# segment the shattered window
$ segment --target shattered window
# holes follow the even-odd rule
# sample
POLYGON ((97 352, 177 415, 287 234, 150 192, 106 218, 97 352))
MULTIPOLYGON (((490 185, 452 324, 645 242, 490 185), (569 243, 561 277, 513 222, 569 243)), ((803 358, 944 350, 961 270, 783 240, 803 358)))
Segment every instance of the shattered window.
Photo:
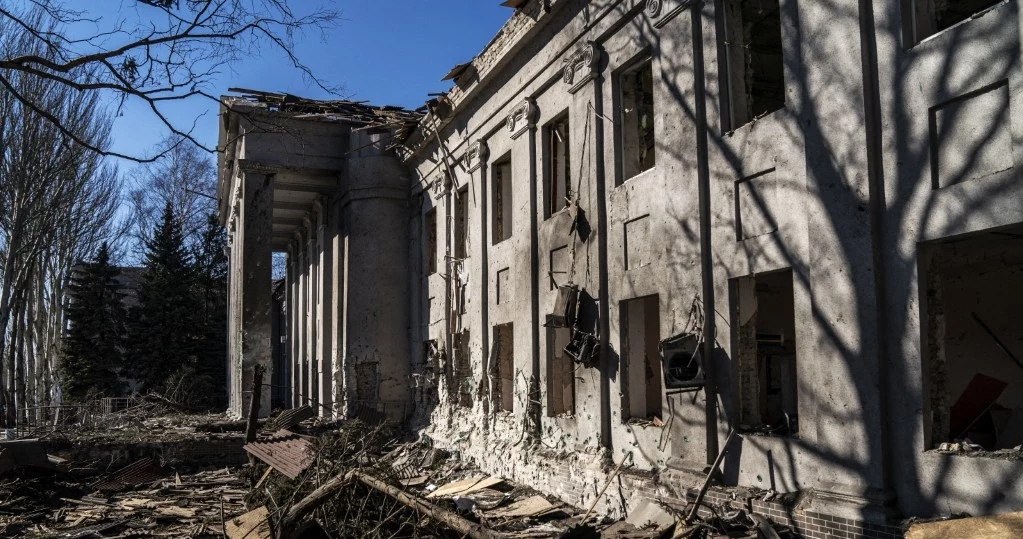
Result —
POLYGON ((736 129, 763 115, 783 108, 785 103, 783 47, 779 4, 778 0, 725 0, 725 32, 723 36, 727 62, 727 112, 730 117, 726 123, 728 130, 736 129))
POLYGON ((652 61, 648 59, 639 65, 625 72, 620 76, 621 94, 621 105, 620 116, 622 127, 622 181, 626 180, 655 166, 654 99, 652 61))
POLYGON ((920 251, 921 288, 920 297, 923 368, 927 448, 981 455, 990 452, 1012 452, 1023 440, 1023 326, 1019 322, 1019 290, 1023 290, 1023 227, 1016 226, 925 244, 920 251))
POLYGON ((663 421, 662 410, 663 393, 662 374, 659 352, 660 332, 659 299, 656 295, 621 302, 622 368, 625 377, 624 406, 624 418, 658 423, 663 421))
POLYGON ((437 254, 438 248, 437 239, 438 235, 437 228, 437 217, 435 209, 431 209, 426 213, 425 220, 425 232, 426 238, 425 245, 426 265, 428 274, 433 274, 437 272, 437 254))
POLYGON ((548 201, 547 216, 553 215, 567 206, 567 200, 572 196, 570 179, 569 130, 568 116, 566 114, 550 123, 547 129, 548 147, 548 162, 546 196, 548 201))
POLYGON ((514 346, 513 323, 507 323, 494 326, 493 330, 494 346, 493 371, 491 375, 493 396, 497 409, 508 412, 514 411, 514 346))
POLYGON ((907 39, 908 43, 915 44, 935 34, 951 27, 1001 2, 1003 0, 911 0, 912 8, 915 12, 911 18, 907 18, 915 26, 907 39))
POLYGON ((455 202, 455 220, 454 257, 458 260, 462 260, 468 257, 468 227, 470 198, 469 200, 468 186, 458 190, 455 202))
POLYGON ((492 222, 493 245, 512 237, 512 184, 511 161, 509 157, 493 165, 492 207, 493 224, 492 222))
POLYGON ((734 360, 737 367, 740 428, 747 432, 758 432, 764 434, 790 435, 798 432, 798 389, 796 363, 795 316, 792 274, 791 269, 732 279, 732 304, 735 338, 734 360))
POLYGON ((548 416, 569 415, 573 414, 575 410, 574 371, 574 362, 564 351, 565 347, 569 344, 571 335, 569 328, 557 327, 548 327, 547 382, 548 410, 548 416))

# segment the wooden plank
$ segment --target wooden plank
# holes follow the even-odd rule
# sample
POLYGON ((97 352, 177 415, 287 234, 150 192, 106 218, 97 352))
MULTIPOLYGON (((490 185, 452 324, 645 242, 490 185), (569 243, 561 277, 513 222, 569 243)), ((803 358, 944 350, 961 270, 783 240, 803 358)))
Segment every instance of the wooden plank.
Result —
POLYGON ((483 476, 476 476, 446 484, 426 496, 428 498, 435 498, 451 496, 473 492, 484 488, 488 488, 502 483, 503 479, 483 476))
POLYGON ((1017 539, 1023 536, 1023 512, 1018 512, 999 515, 922 523, 915 524, 906 532, 905 539, 1017 539))
POLYGON ((225 524, 225 532, 229 539, 271 539, 271 534, 267 519, 268 517, 268 510, 264 505, 254 510, 234 518, 229 519, 225 524))
POLYGON ((513 503, 505 507, 492 510, 485 512, 484 516, 488 518, 513 518, 535 516, 550 511, 557 506, 551 503, 542 496, 536 495, 513 503))

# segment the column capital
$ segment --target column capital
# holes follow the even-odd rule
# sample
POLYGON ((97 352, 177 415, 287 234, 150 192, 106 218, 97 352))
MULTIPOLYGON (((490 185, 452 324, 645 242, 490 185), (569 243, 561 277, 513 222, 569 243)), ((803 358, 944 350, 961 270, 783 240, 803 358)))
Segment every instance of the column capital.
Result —
POLYGON ((571 54, 562 60, 563 82, 568 85, 570 94, 575 94, 587 83, 595 78, 599 72, 600 61, 603 50, 596 42, 590 41, 575 49, 571 54))
POLYGON ((511 139, 516 139, 528 130, 535 127, 539 111, 535 102, 532 98, 526 98, 512 110, 507 119, 506 123, 508 131, 511 132, 511 139))

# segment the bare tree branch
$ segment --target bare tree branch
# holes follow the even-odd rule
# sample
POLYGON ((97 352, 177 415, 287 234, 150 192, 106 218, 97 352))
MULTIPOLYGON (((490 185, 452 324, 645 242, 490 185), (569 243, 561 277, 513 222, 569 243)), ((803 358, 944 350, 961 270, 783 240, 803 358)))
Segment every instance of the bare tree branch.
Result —
POLYGON ((76 144, 100 155, 117 157, 143 163, 156 161, 166 153, 148 156, 128 155, 92 145, 57 123, 58 118, 28 96, 16 92, 11 82, 15 74, 41 78, 78 91, 114 97, 122 106, 129 100, 138 100, 146 104, 150 113, 174 138, 186 140, 210 152, 217 149, 204 146, 194 135, 196 118, 182 121, 165 113, 162 107, 170 102, 196 100, 218 102, 210 90, 222 67, 246 55, 258 54, 265 47, 278 52, 309 81, 335 96, 340 90, 318 78, 295 52, 296 37, 310 31, 324 32, 336 22, 339 13, 331 9, 315 8, 299 14, 282 0, 134 0, 139 18, 132 23, 120 18, 103 28, 103 19, 86 9, 72 9, 59 0, 31 0, 31 10, 19 10, 6 4, 0 4, 0 20, 20 29, 31 46, 16 53, 8 51, 0 55, 0 87, 11 93, 30 110, 58 128, 76 144), (81 36, 82 25, 95 27, 81 36))

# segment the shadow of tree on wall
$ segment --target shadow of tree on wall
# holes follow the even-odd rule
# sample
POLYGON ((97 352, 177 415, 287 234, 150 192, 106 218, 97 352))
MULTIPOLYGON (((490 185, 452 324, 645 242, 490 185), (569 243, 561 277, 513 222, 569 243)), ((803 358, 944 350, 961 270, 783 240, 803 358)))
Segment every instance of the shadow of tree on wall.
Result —
MULTIPOLYGON (((938 468, 934 474, 922 473, 920 432, 925 398, 921 381, 921 348, 905 345, 921 338, 911 319, 926 316, 916 310, 917 242, 960 232, 967 215, 975 222, 1001 222, 991 201, 1019 192, 1011 180, 974 183, 954 215, 939 210, 940 192, 931 185, 932 147, 953 136, 959 110, 953 109, 940 128, 921 135, 919 114, 963 91, 946 83, 943 73, 956 73, 981 87, 1013 76, 1020 69, 1016 3, 1005 4, 995 16, 1005 19, 985 33, 961 26, 947 31, 947 44, 906 53, 898 3, 818 1, 812 4, 782 1, 787 103, 785 108, 728 135, 716 119, 721 117, 720 89, 708 91, 707 112, 710 143, 716 306, 728 305, 727 283, 733 268, 792 268, 794 285, 810 298, 813 342, 801 348, 821 352, 799 361, 813 361, 812 369, 829 369, 851 387, 853 402, 838 400, 807 380, 799 379, 800 409, 814 410, 816 421, 845 427, 856 439, 842 447, 832 433, 813 433, 832 439, 820 444, 796 436, 779 445, 749 435, 732 447, 733 455, 726 463, 725 480, 738 481, 738 460, 746 444, 791 471, 797 487, 813 485, 814 477, 800 478, 801 463, 818 462, 870 487, 894 489, 914 513, 926 516, 950 512, 939 498, 969 494, 959 487, 951 465, 938 468), (814 216, 799 216, 808 250, 779 231, 755 242, 721 245, 735 227, 733 208, 721 205, 738 180, 751 174, 732 137, 746 137, 756 145, 757 123, 770 124, 786 135, 767 152, 792 150, 803 155, 796 168, 805 170, 805 185, 787 181, 785 195, 812 200, 819 205, 814 216), (842 330, 821 302, 853 301, 838 314, 855 314, 854 318, 841 320, 842 330), (816 241, 830 241, 828 259, 815 258, 816 241), (970 54, 943 53, 982 47, 985 62, 970 54), (877 94, 868 82, 848 76, 861 74, 878 78, 877 94), (823 286, 831 281, 851 288, 847 294, 823 286), (841 35, 852 41, 846 51, 835 51, 841 35), (725 254, 734 250, 746 260, 740 264, 725 254), (920 80, 928 71, 939 74, 932 83, 920 80), (827 13, 827 23, 809 19, 827 13), (879 118, 866 113, 875 107, 879 118), (878 64, 862 61, 876 56, 878 64), (881 227, 873 238, 870 227, 881 227), (915 403, 909 410, 898 403, 915 403)), ((676 80, 694 80, 692 58, 684 54, 659 56, 662 94, 671 99, 659 109, 679 111, 691 122, 699 122, 691 89, 677 86, 676 80)), ((714 38, 721 2, 707 2, 680 15, 676 28, 686 27, 687 40, 694 10, 700 10, 708 86, 719 86, 714 38)), ((658 142, 657 151, 687 172, 683 177, 665 178, 665 182, 696 182, 697 156, 693 145, 673 146, 658 142)), ((1002 477, 982 477, 990 494, 976 504, 991 513, 1015 498, 1013 473, 1002 477)), ((681 242, 699 245, 698 218, 667 204, 681 242)), ((730 403, 733 368, 727 359, 719 370, 719 417, 730 422, 736 419, 730 403)), ((666 37, 641 13, 629 24, 658 52, 666 37)), ((696 292, 668 287, 661 305, 688 305, 696 292)), ((676 432, 703 428, 703 415, 675 415, 676 432)), ((997 134, 992 125, 962 164, 963 171, 977 164, 981 147, 997 134)), ((717 342, 729 342, 731 333, 726 314, 718 318, 717 342)), ((771 210, 762 198, 751 198, 757 210, 768 216, 771 210)), ((675 282, 693 269, 671 265, 675 282)), ((818 427, 805 423, 804 433, 818 427)), ((700 408, 682 406, 689 414, 700 408)))

